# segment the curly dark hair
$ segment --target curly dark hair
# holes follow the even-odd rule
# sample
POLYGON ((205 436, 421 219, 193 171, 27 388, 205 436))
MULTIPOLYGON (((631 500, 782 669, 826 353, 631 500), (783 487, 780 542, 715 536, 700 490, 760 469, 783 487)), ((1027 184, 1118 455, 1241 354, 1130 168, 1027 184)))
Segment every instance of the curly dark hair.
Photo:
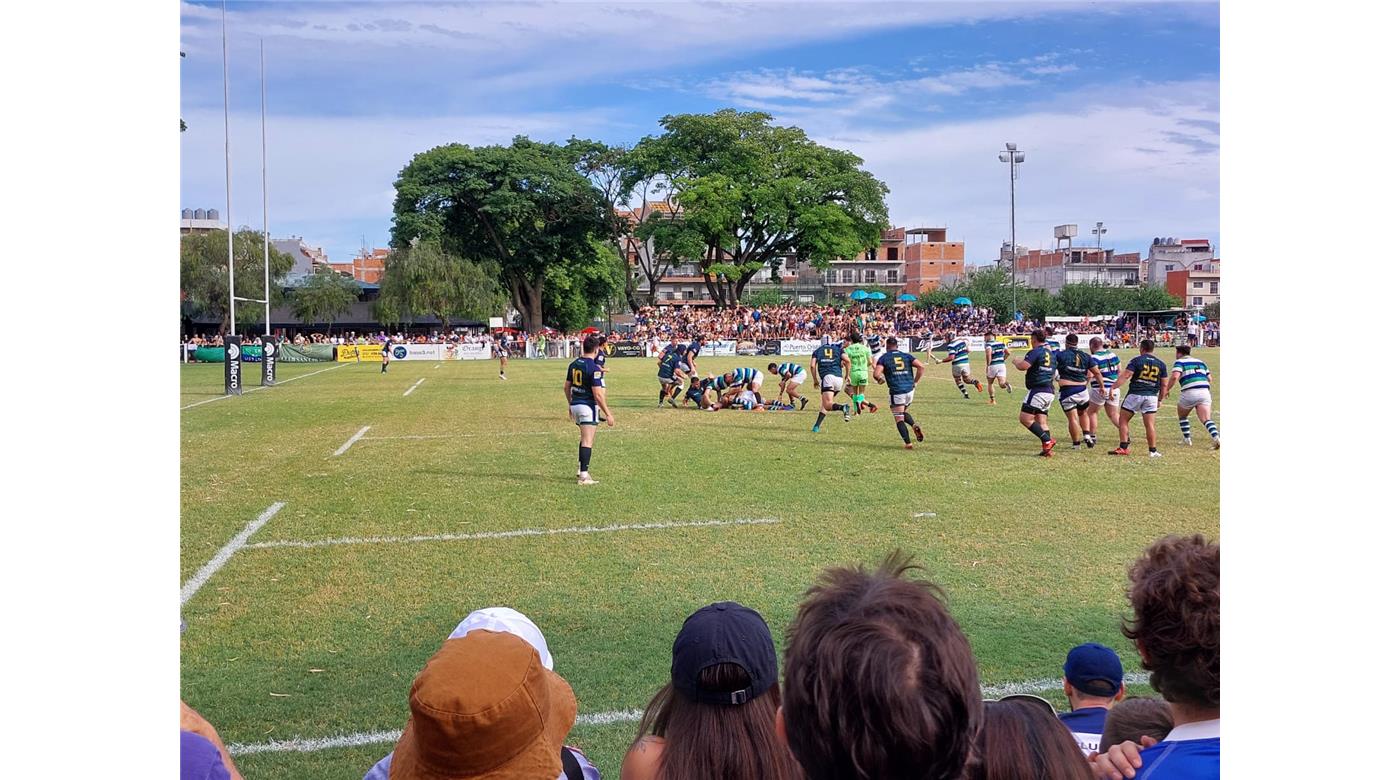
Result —
POLYGON ((1220 574, 1219 545, 1198 534, 1190 537, 1168 536, 1153 543, 1129 570, 1129 597, 1133 610, 1132 619, 1123 621, 1122 634, 1139 644, 1144 669, 1150 671, 1150 683, 1167 701, 1209 708, 1220 707, 1220 574))

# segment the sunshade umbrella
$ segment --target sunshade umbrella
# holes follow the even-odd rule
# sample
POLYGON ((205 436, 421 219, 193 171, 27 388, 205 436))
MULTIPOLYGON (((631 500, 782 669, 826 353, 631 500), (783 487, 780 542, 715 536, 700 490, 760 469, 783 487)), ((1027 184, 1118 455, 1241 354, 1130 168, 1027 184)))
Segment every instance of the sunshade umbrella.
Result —
POLYGON ((898 299, 899 301, 908 302, 912 302, 917 301, 917 296, 907 293, 899 295, 898 299))
POLYGON ((956 305, 960 305, 971 306, 972 302, 969 298, 965 297, 958 297, 952 302, 956 305))
POLYGON ((862 290, 857 290, 852 292, 850 296, 851 300, 863 300, 870 296, 869 294, 862 290))
POLYGON ((876 291, 868 295, 868 298, 874 300, 883 300, 887 298, 886 294, 882 292, 876 291))

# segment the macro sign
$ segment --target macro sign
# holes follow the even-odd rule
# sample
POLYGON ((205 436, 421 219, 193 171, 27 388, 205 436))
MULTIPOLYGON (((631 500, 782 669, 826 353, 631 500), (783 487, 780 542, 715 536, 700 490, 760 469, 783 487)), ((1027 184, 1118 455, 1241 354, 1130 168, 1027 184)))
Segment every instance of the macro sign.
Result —
POLYGON ((224 337, 224 365, 225 395, 242 395, 241 375, 242 358, 241 339, 236 335, 229 335, 224 337))
POLYGON ((276 368, 278 356, 278 338, 273 336, 265 335, 261 337, 262 354, 261 359, 261 386, 273 386, 276 381, 276 368))

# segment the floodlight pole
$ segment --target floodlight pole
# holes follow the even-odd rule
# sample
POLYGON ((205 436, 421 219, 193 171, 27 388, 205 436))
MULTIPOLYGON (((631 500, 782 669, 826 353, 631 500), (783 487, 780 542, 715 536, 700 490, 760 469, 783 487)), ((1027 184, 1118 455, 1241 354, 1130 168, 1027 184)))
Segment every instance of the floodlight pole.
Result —
POLYGON ((1012 276, 1012 319, 1014 322, 1017 311, 1017 254, 1015 208, 1015 186, 1017 165, 1024 161, 1025 156, 1024 152, 1018 151, 1016 143, 1008 142, 1004 145, 1006 150, 998 155, 1000 161, 1009 163, 1010 181, 1012 276))
POLYGON ((229 335, 236 333, 236 307, 234 285, 234 268, 233 223, 231 212, 231 175, 229 125, 228 53, 226 30, 226 0, 223 1, 221 12, 221 31, 223 60, 225 155, 226 179, 226 204, 229 298, 229 335))
POLYGON ((260 74, 262 113, 261 126, 262 154, 262 192, 264 247, 264 283, 265 335, 271 336, 270 321, 270 289, 269 234, 267 204, 266 149, 266 101, 265 62, 263 52, 263 42, 260 38, 260 74))

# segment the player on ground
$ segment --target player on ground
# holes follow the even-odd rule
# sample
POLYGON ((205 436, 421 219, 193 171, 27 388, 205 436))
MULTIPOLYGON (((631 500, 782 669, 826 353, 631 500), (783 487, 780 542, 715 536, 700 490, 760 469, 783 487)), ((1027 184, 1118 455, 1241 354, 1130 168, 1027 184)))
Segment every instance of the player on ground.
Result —
POLYGON ((814 386, 819 392, 821 397, 821 406, 812 432, 820 432, 822 423, 828 412, 839 410, 843 413, 845 421, 849 422, 851 418, 851 405, 834 403, 836 396, 845 386, 851 362, 840 345, 832 344, 824 344, 812 353, 810 363, 812 370, 814 386))
POLYGON ((856 413, 860 414, 864 406, 872 412, 877 412, 877 405, 865 400, 865 390, 868 385, 870 368, 873 359, 872 352, 858 330, 852 330, 846 337, 844 353, 849 362, 849 381, 845 388, 845 393, 853 399, 856 413))
POLYGON ((1009 396, 1012 389, 1006 379, 1007 373, 1005 364, 1007 351, 1006 343, 997 338, 993 332, 989 331, 985 335, 986 373, 988 381, 987 390, 989 398, 989 404, 995 405, 995 387, 998 383, 1009 396))
POLYGON ((1046 333, 1041 329, 1035 329, 1031 335, 1032 349, 1022 358, 1013 360, 1018 369, 1026 372, 1027 395, 1023 401, 1019 418, 1022 425, 1042 442, 1041 457, 1052 457, 1052 450, 1056 443, 1049 432, 1047 412, 1054 399, 1052 380, 1055 372, 1054 355, 1046 345, 1046 333))
POLYGON ((683 354, 678 350, 664 350, 658 359, 658 379, 660 386, 658 401, 658 409, 663 403, 668 402, 674 407, 678 408, 675 399, 679 395, 682 385, 683 375, 678 366, 683 354))
POLYGON ((768 372, 778 376, 780 381, 777 401, 781 402, 784 392, 788 395, 791 402, 795 405, 799 403, 804 410, 808 400, 800 393, 800 389, 807 379, 805 368, 798 364, 790 362, 782 363, 769 363, 768 372))
POLYGON ((381 351, 381 374, 387 373, 387 369, 390 361, 390 354, 392 347, 391 343, 386 342, 381 351))
POLYGON ((924 373, 924 365, 911 354, 899 351, 897 338, 889 337, 886 342, 886 349, 875 364, 874 377, 877 383, 888 384, 890 393, 890 406, 898 431, 904 442, 905 450, 913 449, 909 434, 911 427, 918 442, 924 442, 923 432, 907 409, 912 403, 915 388, 924 373))
POLYGON ((1194 409, 1213 440, 1214 449, 1220 449, 1219 431, 1212 418, 1212 405, 1210 371, 1204 362, 1191 356, 1191 346, 1176 346, 1177 356, 1162 396, 1165 400, 1174 385, 1180 385, 1177 409, 1179 425, 1184 438, 1183 442, 1187 447, 1192 445, 1190 413, 1194 409))
POLYGON ((1119 447, 1110 454, 1125 456, 1129 454, 1129 423, 1135 413, 1142 414, 1151 458, 1162 457, 1156 446, 1155 416, 1164 393, 1162 387, 1168 373, 1166 365, 1152 353, 1155 347, 1153 340, 1145 339, 1140 344, 1140 354, 1128 362, 1126 370, 1114 384, 1114 390, 1128 382, 1128 393, 1123 400, 1119 418, 1119 447))
POLYGON ((492 341, 492 348, 499 360, 499 377, 502 381, 507 379, 505 371, 508 364, 509 344, 507 335, 504 332, 500 334, 498 339, 492 341))
POLYGON ((597 355, 598 339, 590 334, 583 342, 583 356, 572 361, 568 368, 564 388, 571 419, 579 426, 580 434, 578 473, 578 485, 596 484, 589 472, 593 444, 600 413, 610 427, 614 426, 614 419, 606 403, 606 393, 603 372, 597 365, 594 359, 597 355))
POLYGON ((1090 402, 1089 383, 1090 379, 1101 391, 1104 387, 1103 378, 1092 357, 1077 347, 1078 335, 1070 332, 1065 339, 1066 347, 1055 353, 1055 363, 1058 376, 1060 403, 1066 416, 1073 449, 1078 449, 1082 439, 1090 449, 1096 443, 1082 433, 1088 428, 1088 410, 1090 402))
POLYGON ((692 402, 702 411, 714 411, 714 405, 708 399, 708 395, 714 384, 712 378, 703 379, 693 374, 690 379, 690 384, 681 405, 687 405, 692 402))
POLYGON ((1098 414, 1100 407, 1105 409, 1110 421, 1116 430, 1119 420, 1119 395, 1117 390, 1113 389, 1119 375, 1120 359, 1112 350, 1108 349, 1103 339, 1096 336, 1090 340, 1091 355, 1104 380, 1105 389, 1090 386, 1090 405, 1087 411, 1088 426, 1085 433, 1086 439, 1093 444, 1097 444, 1098 414))
MULTIPOLYGON (((947 355, 938 363, 945 363, 952 362, 952 376, 958 388, 965 400, 971 398, 966 388, 965 380, 973 383, 979 393, 983 391, 981 383, 972 376, 970 369, 969 347, 965 339, 958 337, 953 330, 949 329, 943 333, 944 343, 943 349, 947 351, 947 355)), ((931 348, 929 356, 933 360, 931 348)))

